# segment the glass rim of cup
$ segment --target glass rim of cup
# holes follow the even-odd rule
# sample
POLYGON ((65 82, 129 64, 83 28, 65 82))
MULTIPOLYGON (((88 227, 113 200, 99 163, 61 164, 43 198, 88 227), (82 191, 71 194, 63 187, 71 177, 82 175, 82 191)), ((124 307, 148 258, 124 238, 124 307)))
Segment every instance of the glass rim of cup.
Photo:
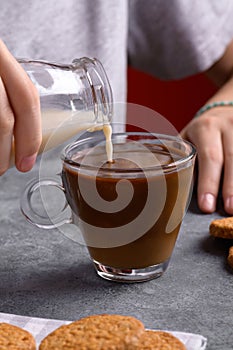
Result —
MULTIPOLYGON (((101 172, 108 174, 108 173, 125 174, 139 173, 155 171, 161 170, 164 172, 171 172, 183 166, 188 163, 195 157, 197 152, 195 146, 189 141, 184 139, 180 136, 169 135, 157 133, 150 132, 136 131, 127 131, 125 132, 117 132, 112 134, 112 141, 115 141, 116 137, 121 137, 125 136, 130 137, 139 137, 143 136, 148 138, 147 141, 149 140, 148 136, 150 136, 151 140, 157 140, 158 144, 163 145, 162 140, 166 141, 175 141, 182 145, 188 146, 190 150, 187 154, 182 155, 180 159, 175 160, 168 164, 163 164, 150 166, 146 166, 142 168, 137 167, 124 169, 115 167, 113 168, 101 168, 101 172)), ((94 135, 92 134, 88 137, 82 138, 75 141, 67 145, 62 151, 60 157, 63 162, 67 165, 73 168, 77 168, 81 167, 89 171, 98 169, 101 167, 94 165, 84 164, 79 162, 72 159, 68 154, 81 145, 89 143, 94 143, 99 140, 99 141, 104 142, 106 141, 105 136, 102 134, 94 135)))

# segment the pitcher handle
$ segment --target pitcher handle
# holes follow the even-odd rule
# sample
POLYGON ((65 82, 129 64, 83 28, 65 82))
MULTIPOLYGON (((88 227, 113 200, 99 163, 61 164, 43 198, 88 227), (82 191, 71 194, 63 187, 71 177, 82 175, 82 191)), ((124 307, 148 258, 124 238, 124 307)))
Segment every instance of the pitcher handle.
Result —
POLYGON ((20 208, 22 213, 29 222, 34 225, 40 228, 47 229, 51 229, 73 222, 72 215, 71 217, 67 217, 65 212, 68 207, 68 203, 66 200, 64 207, 55 214, 53 215, 47 215, 47 217, 41 215, 33 205, 32 201, 32 197, 34 193, 44 186, 50 186, 54 187, 63 192, 65 197, 65 190, 63 186, 53 179, 47 178, 42 179, 34 179, 27 184, 21 196, 20 201, 20 208))

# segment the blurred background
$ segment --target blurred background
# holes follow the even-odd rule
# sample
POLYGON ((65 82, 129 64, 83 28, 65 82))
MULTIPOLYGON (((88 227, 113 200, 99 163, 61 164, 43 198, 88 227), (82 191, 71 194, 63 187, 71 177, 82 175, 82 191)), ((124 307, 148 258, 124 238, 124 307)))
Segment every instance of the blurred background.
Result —
MULTIPOLYGON (((129 67, 128 70, 128 102, 137 104, 148 107, 158 112, 172 123, 179 132, 195 114, 200 107, 204 105, 206 101, 217 89, 202 73, 194 76, 177 81, 161 81, 149 75, 129 67)), ((135 124, 135 116, 129 114, 127 118, 128 124, 135 124)), ((146 125, 146 118, 145 120, 145 127, 150 129, 150 125, 146 125)), ((132 129, 132 126, 128 125, 128 130, 132 129)))

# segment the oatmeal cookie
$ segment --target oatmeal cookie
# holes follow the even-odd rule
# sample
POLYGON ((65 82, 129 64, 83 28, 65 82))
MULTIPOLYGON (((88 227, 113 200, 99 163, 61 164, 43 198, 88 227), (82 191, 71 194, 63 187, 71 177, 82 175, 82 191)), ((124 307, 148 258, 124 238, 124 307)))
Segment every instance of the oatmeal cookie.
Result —
POLYGON ((232 245, 229 249, 228 258, 227 256, 227 261, 230 267, 233 268, 233 247, 232 245))
POLYGON ((170 333, 163 331, 158 331, 146 330, 141 337, 139 341, 139 343, 136 348, 138 350, 186 350, 185 346, 178 338, 174 336, 170 333))
POLYGON ((27 331, 17 326, 12 325, 7 323, 0 323, 0 349, 3 350, 36 350, 36 345, 34 337, 27 331))
POLYGON ((113 315, 103 314, 101 315, 94 315, 83 318, 66 325, 60 327, 43 339, 40 345, 39 350, 81 349, 84 350, 116 350, 135 349, 135 344, 137 344, 138 340, 144 331, 144 326, 142 322, 135 318, 130 316, 113 315))
POLYGON ((214 220, 210 223, 209 230, 210 234, 215 237, 223 238, 228 239, 233 239, 233 217, 228 217, 226 218, 218 219, 214 220))

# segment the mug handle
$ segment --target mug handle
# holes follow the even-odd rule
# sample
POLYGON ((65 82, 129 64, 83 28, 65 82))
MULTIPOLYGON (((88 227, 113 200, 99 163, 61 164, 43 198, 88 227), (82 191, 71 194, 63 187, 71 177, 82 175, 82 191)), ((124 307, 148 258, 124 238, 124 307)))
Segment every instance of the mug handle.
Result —
POLYGON ((65 212, 68 207, 68 203, 66 200, 64 207, 59 211, 55 214, 45 216, 39 213, 33 204, 32 200, 33 194, 35 194, 41 187, 46 186, 44 187, 50 186, 54 187, 63 192, 65 197, 65 190, 63 186, 53 179, 47 178, 41 179, 34 179, 28 183, 23 192, 20 199, 20 208, 22 213, 29 222, 34 225, 40 228, 47 229, 51 229, 56 228, 65 224, 69 224, 73 223, 73 219, 71 214, 71 217, 67 217, 65 212))

